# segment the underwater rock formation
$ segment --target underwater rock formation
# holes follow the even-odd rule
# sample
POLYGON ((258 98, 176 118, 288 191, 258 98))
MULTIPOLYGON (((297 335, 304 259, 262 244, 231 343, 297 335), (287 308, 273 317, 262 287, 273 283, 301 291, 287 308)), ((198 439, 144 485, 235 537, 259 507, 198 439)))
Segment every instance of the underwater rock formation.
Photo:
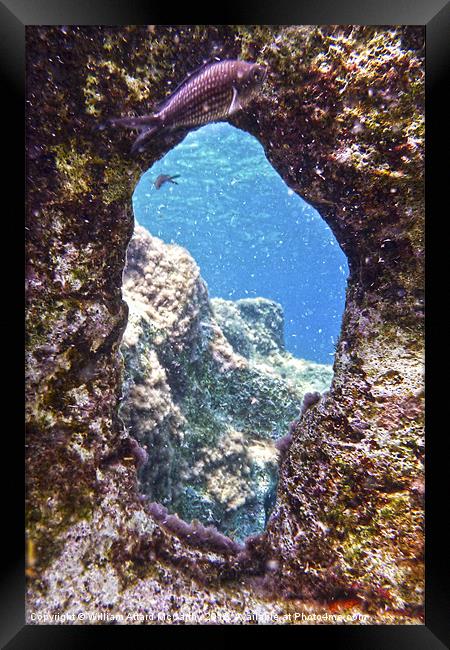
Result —
POLYGON ((278 455, 273 442, 299 413, 305 392, 319 387, 323 391, 330 386, 332 374, 331 367, 296 359, 283 351, 283 313, 280 304, 264 299, 240 300, 235 303, 218 299, 209 300, 206 286, 193 259, 183 247, 163 243, 137 224, 129 245, 123 283, 123 295, 129 307, 129 315, 121 349, 125 360, 124 394, 120 414, 128 431, 145 449, 148 461, 140 472, 141 491, 153 499, 160 501, 188 521, 199 519, 242 541, 248 536, 263 530, 274 502, 278 471, 278 455), (248 341, 249 359, 243 357, 238 342, 248 341), (224 323, 233 334, 234 346, 227 340, 222 331, 224 323), (285 365, 291 372, 283 371, 285 365))
POLYGON ((233 301, 212 297, 211 302, 214 316, 224 335, 231 345, 234 351, 248 359, 250 366, 280 379, 299 395, 303 396, 311 391, 320 393, 329 388, 332 378, 332 367, 326 364, 322 364, 295 357, 284 349, 284 317, 281 305, 265 298, 242 299, 233 301))
POLYGON ((125 614, 197 615, 205 622, 205 613, 242 615, 250 611, 279 615, 345 596, 354 595, 374 623, 420 622, 423 603, 423 490, 424 160, 424 29, 416 26, 124 26, 27 26, 27 44, 27 472, 26 476, 28 557, 27 622, 31 612, 79 614, 87 608, 125 614), (329 393, 306 412, 292 433, 292 442, 280 469, 277 500, 266 532, 237 555, 208 549, 208 539, 195 548, 154 520, 138 493, 136 471, 140 459, 118 415, 122 378, 120 344, 128 313, 121 292, 126 247, 133 231, 131 195, 139 176, 184 137, 181 130, 153 140, 139 158, 129 158, 133 134, 106 129, 108 118, 145 113, 204 60, 212 56, 250 60, 267 65, 270 71, 262 91, 247 112, 229 120, 259 139, 270 162, 289 186, 319 211, 348 257, 350 272, 342 331, 336 351, 333 382, 329 393))
POLYGON ((246 357, 255 356, 256 354, 265 355, 275 352, 284 352, 284 320, 281 305, 265 298, 242 299, 235 301, 224 300, 219 298, 213 298, 212 302, 215 316, 219 323, 223 332, 235 351, 246 357))

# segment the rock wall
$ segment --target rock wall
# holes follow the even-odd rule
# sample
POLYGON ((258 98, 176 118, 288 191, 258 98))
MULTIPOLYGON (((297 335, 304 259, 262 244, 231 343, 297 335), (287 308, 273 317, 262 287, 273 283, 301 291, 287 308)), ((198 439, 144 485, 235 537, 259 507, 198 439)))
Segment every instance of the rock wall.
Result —
POLYGON ((423 245, 424 30, 420 27, 311 27, 229 26, 29 27, 27 31, 27 454, 28 612, 84 611, 87 605, 113 612, 243 613, 249 609, 270 613, 303 608, 298 599, 352 597, 378 622, 419 622, 423 598, 423 245), (119 347, 128 314, 120 293, 126 248, 132 232, 131 195, 140 174, 184 137, 181 131, 154 140, 137 159, 128 155, 134 134, 106 128, 107 120, 118 115, 143 114, 203 61, 212 56, 248 59, 268 65, 270 72, 262 93, 246 113, 236 114, 231 122, 258 137, 269 159, 288 185, 316 208, 330 226, 348 258, 350 269, 345 313, 334 365, 334 379, 329 395, 304 413, 282 464, 276 505, 265 536, 248 542, 244 553, 224 553, 175 534, 149 514, 137 491, 136 468, 143 460, 117 415, 122 373, 119 347))

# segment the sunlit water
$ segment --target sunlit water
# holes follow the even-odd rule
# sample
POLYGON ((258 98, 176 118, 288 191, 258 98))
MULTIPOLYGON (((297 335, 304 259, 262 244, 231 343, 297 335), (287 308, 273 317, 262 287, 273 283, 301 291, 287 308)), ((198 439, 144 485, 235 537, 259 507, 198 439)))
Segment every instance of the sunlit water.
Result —
POLYGON ((347 260, 328 226, 315 210, 289 189, 267 160, 260 142, 246 133, 224 123, 209 125, 188 134, 182 143, 172 150, 141 177, 133 196, 133 207, 137 221, 154 235, 169 243, 176 243, 188 249, 198 264, 211 296, 234 300, 251 297, 263 297, 275 300, 283 306, 285 317, 285 348, 298 357, 323 363, 332 363, 335 345, 339 334, 345 298, 345 289, 348 270, 347 260), (159 174, 180 175, 176 184, 165 183, 158 191, 153 184, 159 174))

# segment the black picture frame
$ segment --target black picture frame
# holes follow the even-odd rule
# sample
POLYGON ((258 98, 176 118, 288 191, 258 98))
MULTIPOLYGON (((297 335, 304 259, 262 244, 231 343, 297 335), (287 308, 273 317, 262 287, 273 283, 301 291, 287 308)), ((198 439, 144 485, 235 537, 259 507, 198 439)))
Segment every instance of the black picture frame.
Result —
MULTIPOLYGON (((14 209, 4 215, 4 227, 8 234, 8 250, 14 261, 4 274, 8 281, 4 299, 9 307, 6 319, 2 319, 4 344, 13 338, 15 361, 4 366, 8 378, 4 401, 14 414, 13 423, 2 429, 6 440, 3 461, 13 471, 4 492, 4 544, 0 602, 1 606, 0 643, 9 650, 39 648, 85 647, 90 639, 98 643, 108 627, 68 626, 25 626, 24 592, 23 449, 23 426, 18 395, 23 395, 22 368, 20 362, 23 345, 23 312, 20 263, 24 260, 21 219, 24 203, 24 111, 25 65, 24 44, 25 26, 36 24, 194 24, 371 24, 386 25, 397 24, 424 25, 426 29, 426 145, 427 245, 433 245, 434 233, 430 221, 432 213, 439 218, 440 162, 448 157, 448 149, 442 136, 448 121, 445 76, 450 60, 450 6, 446 0, 405 0, 401 2, 364 0, 316 0, 310 3, 280 0, 255 4, 231 3, 215 8, 215 13, 191 7, 184 13, 173 10, 172 14, 147 2, 122 0, 0 0, 0 59, 3 93, 3 158, 8 161, 3 174, 5 191, 13 198, 14 209)), ((441 500, 445 490, 445 456, 441 447, 446 436, 445 425, 439 425, 435 407, 445 403, 442 386, 430 368, 435 351, 439 353, 438 330, 431 316, 427 322, 426 400, 427 404, 426 517, 426 611, 425 626, 300 626, 292 631, 299 636, 297 642, 320 642, 331 635, 333 643, 366 650, 409 649, 438 649, 450 646, 450 603, 445 568, 448 564, 448 536, 444 531, 447 507, 441 500)), ((430 279, 430 261, 427 256, 427 312, 431 314, 435 304, 430 279)), ((147 630, 149 644, 154 638, 154 630, 147 630)), ((127 635, 137 628, 125 627, 127 635)), ((203 630, 195 629, 201 638, 203 630)))

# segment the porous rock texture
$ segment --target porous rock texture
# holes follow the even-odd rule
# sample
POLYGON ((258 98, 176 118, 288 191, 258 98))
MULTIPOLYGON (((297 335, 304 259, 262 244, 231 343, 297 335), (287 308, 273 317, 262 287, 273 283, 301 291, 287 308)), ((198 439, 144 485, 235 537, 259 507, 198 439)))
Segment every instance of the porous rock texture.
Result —
MULTIPOLYGON (((369 613, 371 622, 421 622, 423 598, 423 238, 424 32, 421 27, 233 26, 29 27, 27 31, 27 506, 28 564, 27 621, 36 610, 41 614, 93 612, 159 614, 172 622, 180 614, 207 615, 277 614, 340 603, 369 613), (105 126, 111 117, 146 113, 207 57, 253 60, 270 67, 263 91, 245 113, 237 113, 230 122, 256 136, 284 182, 317 209, 330 226, 348 258, 350 270, 344 318, 334 363, 334 378, 329 394, 308 409, 295 429, 281 467, 277 501, 265 535, 248 541, 244 551, 213 546, 179 535, 152 516, 137 491, 136 467, 143 459, 118 417, 122 364, 119 348, 128 313, 120 293, 126 248, 132 233, 131 194, 141 174, 185 136, 181 130, 156 139, 136 159, 129 156, 134 134, 105 126)), ((279 617, 273 622, 303 622, 279 617)))
POLYGON ((284 351, 284 320, 281 304, 262 298, 231 301, 210 298, 198 267, 185 248, 166 244, 137 224, 128 248, 123 284, 123 296, 130 310, 121 348, 125 361, 125 379, 120 414, 129 433, 141 444, 147 457, 139 473, 141 491, 190 522, 193 518, 215 526, 240 541, 263 530, 275 498, 278 472, 278 455, 274 442, 299 414, 305 393, 329 389, 332 377, 331 366, 296 359, 284 351))

